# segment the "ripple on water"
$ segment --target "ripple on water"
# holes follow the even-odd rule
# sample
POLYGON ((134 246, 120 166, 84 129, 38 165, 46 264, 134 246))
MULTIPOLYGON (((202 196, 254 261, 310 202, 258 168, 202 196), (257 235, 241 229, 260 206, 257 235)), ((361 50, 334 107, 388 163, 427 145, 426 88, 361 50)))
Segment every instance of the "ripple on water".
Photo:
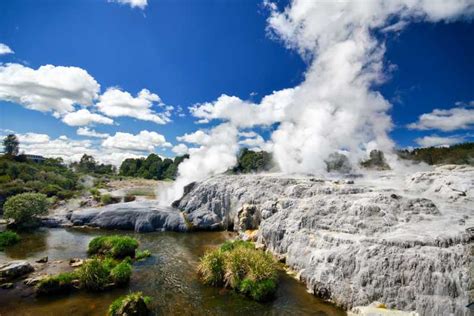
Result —
MULTIPOLYGON (((98 294, 94 293, 77 292, 70 295, 50 298, 21 297, 13 290, 0 290, 0 316, 11 315, 105 315, 108 305, 119 296, 132 291, 141 291, 153 298, 153 307, 156 312, 170 315, 345 315, 343 311, 307 293, 304 286, 282 272, 276 300, 263 304, 254 302, 230 291, 204 286, 197 279, 196 268, 199 258, 208 248, 217 246, 233 235, 227 232, 173 233, 158 233, 138 234, 131 232, 120 232, 120 234, 132 235, 140 240, 140 249, 149 249, 153 255, 144 261, 135 264, 131 282, 128 288, 115 290, 98 294)), ((0 261, 19 259, 35 260, 48 255, 50 260, 66 260, 73 257, 85 257, 88 243, 93 237, 114 232, 88 229, 43 229, 33 233, 23 234, 20 244, 6 249, 4 253, 0 252, 0 261)))

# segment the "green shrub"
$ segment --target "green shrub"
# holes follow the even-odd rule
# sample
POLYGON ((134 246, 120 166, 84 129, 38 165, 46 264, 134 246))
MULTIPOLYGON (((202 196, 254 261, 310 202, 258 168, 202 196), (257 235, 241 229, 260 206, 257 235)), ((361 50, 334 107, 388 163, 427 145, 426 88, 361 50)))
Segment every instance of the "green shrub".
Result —
POLYGON ((113 268, 110 273, 112 279, 115 284, 120 286, 129 283, 132 272, 132 267, 129 263, 124 260, 113 268))
POLYGON ((218 286, 223 284, 225 270, 224 272, 225 255, 221 250, 216 250, 207 252, 201 259, 198 267, 198 271, 200 275, 202 281, 206 284, 214 286, 218 286))
POLYGON ((58 194, 58 192, 62 191, 62 188, 59 186, 55 184, 47 184, 41 191, 41 193, 45 194, 49 197, 50 197, 54 196, 58 194))
POLYGON ((109 306, 108 313, 109 316, 135 315, 143 316, 144 315, 148 315, 150 312, 149 305, 152 299, 148 296, 144 296, 141 292, 137 292, 124 296, 120 297, 117 299, 109 306))
POLYGON ((100 198, 101 203, 104 205, 112 204, 120 202, 120 199, 116 197, 114 197, 109 194, 103 194, 100 198))
POLYGON ((110 277, 110 271, 102 261, 98 259, 92 259, 85 262, 77 271, 80 282, 82 287, 94 291, 98 291, 102 290, 111 282, 110 277))
POLYGON ((207 252, 201 259, 198 269, 201 279, 206 284, 216 286, 225 285, 257 301, 263 301, 272 297, 276 290, 277 286, 278 275, 277 264, 271 255, 262 251, 255 249, 251 243, 239 241, 234 242, 226 242, 220 248, 207 252))
POLYGON ((4 250, 5 247, 12 245, 20 241, 20 238, 18 234, 14 232, 10 231, 3 231, 5 232, 0 232, 0 251, 4 250))
POLYGON ((47 277, 39 281, 36 286, 36 290, 38 295, 47 295, 51 294, 62 293, 70 291, 73 287, 73 283, 78 277, 75 272, 66 272, 68 273, 63 273, 56 275, 47 277))
POLYGON ((4 210, 4 217, 14 219, 16 224, 20 225, 32 223, 34 219, 37 215, 42 215, 47 214, 47 210, 48 206, 46 195, 37 193, 23 193, 11 197, 6 201, 3 208, 4 210))
POLYGON ((139 251, 141 250, 136 250, 135 255, 135 259, 138 260, 142 260, 146 258, 151 256, 151 252, 149 250, 139 251))
POLYGON ((133 258, 135 256, 135 252, 138 247, 138 242, 136 239, 126 236, 113 235, 109 236, 105 236, 95 237, 89 244, 88 253, 91 255, 101 255, 110 256, 114 258, 124 258, 128 256, 133 258))

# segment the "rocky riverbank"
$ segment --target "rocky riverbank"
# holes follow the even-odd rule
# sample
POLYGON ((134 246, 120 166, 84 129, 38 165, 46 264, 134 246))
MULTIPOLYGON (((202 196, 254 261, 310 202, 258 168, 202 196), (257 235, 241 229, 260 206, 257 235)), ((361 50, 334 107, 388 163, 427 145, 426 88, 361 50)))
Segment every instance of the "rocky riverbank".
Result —
POLYGON ((422 315, 471 315, 467 306, 472 300, 474 222, 474 168, 465 166, 444 166, 428 172, 420 172, 401 177, 388 172, 381 172, 371 179, 367 177, 350 180, 339 179, 329 180, 311 177, 292 177, 276 175, 220 175, 194 185, 176 205, 195 229, 234 229, 243 232, 249 229, 259 229, 255 236, 258 242, 286 262, 306 284, 310 291, 347 309, 377 301, 391 308, 408 311, 416 311, 422 315))

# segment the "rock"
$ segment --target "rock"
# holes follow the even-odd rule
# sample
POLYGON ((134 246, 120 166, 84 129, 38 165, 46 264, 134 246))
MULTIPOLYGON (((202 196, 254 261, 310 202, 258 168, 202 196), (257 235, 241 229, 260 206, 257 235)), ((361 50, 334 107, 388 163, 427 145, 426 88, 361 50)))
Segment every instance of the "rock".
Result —
POLYGON ((244 204, 240 210, 239 210, 237 215, 238 227, 237 227, 239 231, 253 230, 258 229, 261 220, 261 216, 260 212, 256 206, 251 204, 244 204))
POLYGON ((48 261, 48 257, 46 256, 41 258, 40 259, 35 261, 37 263, 47 263, 48 261))
POLYGON ((383 152, 379 150, 372 150, 369 155, 369 159, 366 160, 361 162, 361 166, 368 169, 379 170, 389 170, 391 169, 386 160, 383 152))
POLYGON ((14 285, 13 283, 2 283, 4 284, 0 284, 0 288, 3 289, 11 289, 15 286, 14 285))
POLYGON ((197 230, 234 228, 238 231, 244 207, 261 210, 261 215, 256 244, 271 252, 278 258, 286 258, 286 264, 297 273, 310 291, 326 298, 347 309, 357 306, 366 306, 378 300, 397 310, 415 311, 422 315, 469 315, 470 292, 474 293, 469 275, 474 237, 474 215, 474 167, 461 166, 448 168, 444 166, 429 171, 409 174, 405 177, 394 175, 378 174, 377 178, 358 178, 357 183, 349 184, 342 179, 337 185, 331 181, 312 181, 310 177, 262 174, 254 175, 218 175, 198 183, 180 202, 178 206, 197 230), (465 196, 457 195, 456 190, 466 192, 465 196))
MULTIPOLYGON (((185 196, 195 187, 196 183, 197 182, 192 182, 183 187, 183 197, 185 196)), ((178 207, 179 204, 181 199, 175 201, 170 205, 173 207, 178 207)))
POLYGON ((70 223, 75 226, 86 226, 97 227, 107 229, 133 230, 137 232, 147 232, 167 230, 168 231, 187 231, 188 227, 181 213, 176 208, 158 206, 156 201, 150 201, 136 201, 125 203, 118 203, 96 208, 90 208, 77 210, 68 215, 70 223))
POLYGON ((0 277, 6 279, 14 279, 34 271, 34 269, 32 265, 26 261, 22 261, 18 260, 20 261, 11 261, 4 264, 0 265, 0 277))
POLYGON ((352 310, 348 312, 348 316, 404 316, 419 316, 418 312, 409 312, 390 309, 387 309, 384 304, 378 302, 374 302, 367 306, 360 306, 352 308, 352 310))
POLYGON ((69 261, 70 266, 73 267, 79 267, 83 265, 84 261, 83 259, 77 258, 71 258, 69 261))

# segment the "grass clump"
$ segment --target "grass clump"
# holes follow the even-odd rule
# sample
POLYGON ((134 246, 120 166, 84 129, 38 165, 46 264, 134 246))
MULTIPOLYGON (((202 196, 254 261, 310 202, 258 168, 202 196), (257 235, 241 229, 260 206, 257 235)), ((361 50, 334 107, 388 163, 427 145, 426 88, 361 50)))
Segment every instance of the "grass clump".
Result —
POLYGON ((22 226, 27 226, 33 223, 38 215, 43 215, 47 214, 48 204, 46 195, 39 193, 21 193, 8 198, 3 207, 4 212, 3 217, 13 219, 17 225, 22 226))
POLYGON ((116 198, 109 194, 103 194, 102 196, 101 194, 100 200, 103 205, 114 204, 120 202, 120 199, 116 198))
POLYGON ((141 251, 140 250, 136 250, 135 254, 135 258, 137 261, 142 260, 151 256, 151 252, 149 250, 145 250, 141 251))
POLYGON ((116 285, 121 286, 129 283, 132 272, 132 268, 131 264, 126 261, 128 260, 124 260, 113 268, 110 273, 111 278, 116 285))
POLYGON ((92 259, 85 262, 77 271, 78 277, 80 281, 81 287, 94 291, 100 291, 104 289, 111 281, 110 273, 111 271, 107 265, 102 260, 96 259, 92 259))
POLYGON ((109 316, 134 315, 144 316, 150 314, 150 310, 149 305, 151 301, 151 297, 145 296, 140 292, 136 292, 125 296, 120 297, 117 299, 109 306, 108 313, 109 316))
POLYGON ((6 247, 14 244, 20 241, 20 238, 18 234, 14 232, 10 231, 3 231, 5 232, 0 232, 0 251, 3 251, 5 248, 6 247))
POLYGON ((89 244, 88 253, 91 255, 100 255, 109 256, 115 258, 135 257, 135 252, 138 247, 138 242, 136 239, 126 236, 113 235, 111 236, 102 236, 94 238, 89 244))
POLYGON ((74 281, 78 279, 78 275, 74 272, 67 272, 56 275, 47 277, 39 281, 36 286, 36 290, 38 295, 47 295, 51 294, 64 293, 69 291, 73 289, 74 285, 74 281))
POLYGON ((201 278, 204 283, 214 286, 224 286, 229 287, 257 301, 265 301, 273 297, 277 287, 278 275, 277 264, 271 255, 262 251, 255 249, 250 242, 236 241, 234 242, 226 242, 218 249, 207 252, 201 259, 198 269, 201 278))

